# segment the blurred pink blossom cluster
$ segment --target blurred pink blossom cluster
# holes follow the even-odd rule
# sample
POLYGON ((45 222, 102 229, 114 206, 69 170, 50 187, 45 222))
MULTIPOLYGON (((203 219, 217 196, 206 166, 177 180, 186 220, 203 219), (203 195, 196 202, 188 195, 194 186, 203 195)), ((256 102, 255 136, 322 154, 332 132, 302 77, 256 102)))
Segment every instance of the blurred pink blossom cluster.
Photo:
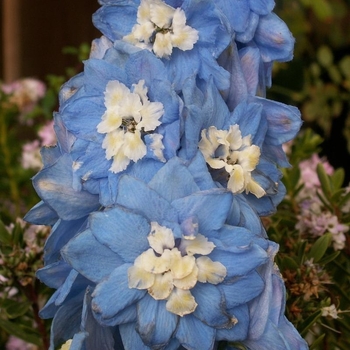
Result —
POLYGON ((6 344, 6 350, 37 350, 37 347, 24 341, 23 340, 11 335, 9 338, 8 342, 6 344))
POLYGON ((332 175, 334 171, 333 167, 329 163, 326 159, 320 158, 317 154, 313 154, 311 158, 302 162, 299 164, 300 172, 300 180, 303 187, 299 193, 297 198, 300 208, 300 213, 297 217, 298 221, 295 228, 304 233, 309 232, 314 236, 321 236, 328 232, 332 234, 333 240, 333 248, 336 250, 344 249, 346 240, 345 233, 350 229, 347 225, 340 223, 338 217, 327 209, 317 195, 317 191, 320 191, 321 185, 317 175, 316 167, 321 162, 325 170, 328 175, 332 175))
POLYGON ((27 113, 31 111, 39 100, 44 96, 46 92, 46 88, 45 84, 41 81, 33 78, 24 78, 15 81, 9 84, 2 84, 0 88, 5 94, 9 95, 9 102, 15 104, 21 113, 27 113))
POLYGON ((53 126, 53 121, 49 121, 43 126, 39 129, 38 134, 38 139, 24 144, 22 148, 22 156, 21 163, 24 169, 33 169, 38 170, 41 168, 42 164, 40 152, 40 148, 44 146, 52 146, 56 144, 56 138, 53 126))

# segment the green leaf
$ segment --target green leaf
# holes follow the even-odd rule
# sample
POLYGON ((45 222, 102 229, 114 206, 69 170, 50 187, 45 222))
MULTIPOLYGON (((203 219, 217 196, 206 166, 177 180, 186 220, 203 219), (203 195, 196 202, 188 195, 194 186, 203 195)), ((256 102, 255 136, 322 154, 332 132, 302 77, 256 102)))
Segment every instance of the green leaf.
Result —
POLYGON ((323 256, 325 253, 332 240, 332 235, 331 233, 327 233, 319 238, 317 240, 313 245, 307 256, 309 259, 313 258, 313 261, 316 262, 320 261, 323 256))
POLYGON ((328 67, 332 65, 333 61, 333 55, 331 49, 327 46, 324 45, 320 47, 317 52, 317 58, 320 64, 324 67, 328 67))
POLYGON ((339 65, 342 72, 345 77, 350 78, 350 56, 348 55, 344 57, 343 57, 340 62, 339 65))
POLYGON ((4 244, 11 244, 12 242, 12 238, 11 234, 10 234, 1 220, 0 221, 0 242, 4 244))
POLYGON ((335 251, 337 252, 334 252, 326 256, 317 262, 321 265, 325 265, 336 259, 340 253, 340 251, 335 251))
POLYGON ((336 190, 340 189, 343 185, 345 176, 345 173, 343 168, 339 168, 335 170, 335 171, 331 176, 331 182, 333 186, 334 189, 336 190))
POLYGON ((306 319, 299 327, 301 336, 305 336, 309 328, 314 325, 317 320, 321 317, 321 310, 319 310, 317 311, 308 317, 306 319))
POLYGON ((322 342, 325 336, 325 333, 323 334, 314 341, 310 347, 310 350, 318 349, 318 347, 322 342))
POLYGON ((10 319, 16 318, 25 314, 31 306, 32 305, 28 302, 20 302, 8 299, 3 302, 2 307, 5 311, 7 315, 10 319))
POLYGON ((298 269, 299 267, 298 263, 292 258, 287 256, 282 258, 281 261, 280 266, 283 270, 288 269, 293 271, 298 269))
POLYGON ((23 325, 6 320, 2 318, 0 318, 0 328, 1 328, 7 332, 8 334, 13 335, 25 341, 36 345, 40 347, 42 344, 40 335, 36 332, 30 327, 23 326, 23 325))
POLYGON ((331 185, 329 177, 326 172, 322 163, 319 163, 317 166, 317 174, 320 181, 322 190, 323 192, 326 196, 326 198, 329 198, 331 194, 331 185))

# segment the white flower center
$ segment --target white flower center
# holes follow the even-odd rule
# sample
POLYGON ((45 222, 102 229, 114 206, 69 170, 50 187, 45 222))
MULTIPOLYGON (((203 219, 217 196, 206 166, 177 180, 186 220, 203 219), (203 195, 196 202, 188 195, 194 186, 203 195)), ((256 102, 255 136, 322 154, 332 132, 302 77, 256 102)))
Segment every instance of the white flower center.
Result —
POLYGON ((128 273, 129 288, 147 289, 149 294, 156 300, 167 300, 166 307, 168 311, 181 316, 192 313, 196 309, 197 304, 190 290, 196 285, 197 281, 204 283, 218 284, 224 280, 227 272, 225 266, 218 262, 213 262, 207 255, 216 247, 213 243, 208 241, 203 235, 199 234, 193 239, 186 239, 185 235, 179 242, 175 242, 174 236, 172 230, 155 222, 151 222, 151 231, 148 236, 150 248, 135 259, 133 266, 129 268, 128 273))
MULTIPOLYGON (((148 89, 144 85, 144 80, 140 80, 137 84, 133 84, 131 92, 123 83, 114 80, 108 82, 105 92, 105 104, 106 110, 102 117, 102 121, 96 126, 99 133, 106 134, 102 146, 106 151, 106 159, 113 159, 112 165, 110 171, 117 173, 125 170, 131 160, 136 162, 144 157, 147 152, 147 148, 142 138, 142 134, 152 131, 162 123, 159 120, 164 113, 163 104, 159 102, 150 102, 147 95, 148 89)), ((156 138, 158 142, 153 145, 153 151, 160 160, 164 159, 162 151, 163 145, 161 141, 162 136, 157 134, 156 138)))
POLYGON ((174 47, 184 51, 191 50, 199 38, 198 31, 190 26, 186 25, 186 19, 185 12, 179 8, 176 9, 166 4, 160 0, 142 0, 138 9, 137 18, 137 22, 134 26, 131 33, 123 37, 123 39, 137 46, 154 52, 156 56, 161 58, 170 56, 174 47))
POLYGON ((224 169, 229 175, 227 187, 234 193, 251 192, 258 198, 265 196, 265 191, 253 178, 251 173, 256 167, 259 162, 260 154, 260 149, 257 145, 252 145, 250 135, 243 137, 237 124, 230 126, 230 130, 219 130, 212 126, 208 129, 202 130, 201 134, 202 138, 199 143, 199 147, 206 161, 212 169, 224 169))

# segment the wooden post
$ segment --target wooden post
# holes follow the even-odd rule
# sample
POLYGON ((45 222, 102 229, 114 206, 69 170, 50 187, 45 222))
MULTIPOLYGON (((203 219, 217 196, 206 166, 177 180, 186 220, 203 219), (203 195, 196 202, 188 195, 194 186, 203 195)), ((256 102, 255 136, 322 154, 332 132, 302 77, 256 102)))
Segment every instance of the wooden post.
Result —
POLYGON ((9 83, 19 78, 21 74, 21 50, 20 43, 21 39, 20 34, 20 0, 2 0, 2 12, 3 20, 2 18, 3 28, 3 78, 5 83, 9 83))

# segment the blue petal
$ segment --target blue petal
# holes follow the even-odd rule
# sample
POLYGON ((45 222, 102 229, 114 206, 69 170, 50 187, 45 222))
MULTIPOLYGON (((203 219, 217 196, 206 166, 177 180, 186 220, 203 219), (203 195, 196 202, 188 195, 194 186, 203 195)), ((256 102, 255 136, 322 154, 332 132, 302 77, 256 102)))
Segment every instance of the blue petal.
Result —
POLYGON ((97 132, 96 128, 102 117, 106 109, 103 100, 103 94, 96 96, 84 96, 76 100, 65 108, 64 112, 61 116, 68 130, 77 137, 94 142, 102 142, 104 135, 97 132))
POLYGON ((37 204, 25 215, 24 220, 32 224, 41 225, 53 226, 55 223, 58 219, 56 212, 51 209, 44 201, 41 201, 37 204))
POLYGON ((66 279, 72 268, 67 263, 62 260, 61 260, 46 266, 38 270, 36 273, 37 278, 48 286, 48 287, 57 289, 63 284, 66 279))
POLYGON ((273 13, 267 15, 260 18, 259 24, 256 31, 254 39, 260 50, 262 58, 265 62, 269 62, 275 60, 284 62, 291 60, 293 56, 294 42, 295 41, 287 26, 278 16, 273 13))
POLYGON ((257 48, 247 47, 240 50, 239 53, 243 73, 245 77, 247 83, 248 93, 251 95, 256 95, 258 90, 259 85, 260 71, 261 67, 260 56, 260 52, 257 48))
POLYGON ((178 327, 176 331, 176 337, 179 341, 186 349, 191 350, 199 350, 197 349, 206 350, 212 350, 214 345, 215 337, 215 329, 203 323, 196 318, 192 315, 187 315, 181 318, 180 318, 178 327))
POLYGON ((50 234, 45 243, 44 250, 44 260, 45 264, 50 264, 56 261, 60 258, 60 251, 63 246, 74 236, 80 231, 80 232, 85 228, 87 220, 85 217, 76 220, 68 221, 60 220, 54 225, 52 229, 50 234))
MULTIPOLYGON (((91 308, 91 288, 87 288, 84 299, 84 303, 83 307, 82 314, 81 330, 86 332, 88 336, 85 337, 85 344, 84 350, 94 350, 98 349, 109 350, 115 350, 114 345, 115 343, 113 335, 113 328, 109 327, 103 327, 99 324, 98 324, 93 315, 91 308)), ((74 336, 70 350, 71 350, 75 340, 74 336)))
POLYGON ((136 329, 144 343, 151 348, 162 348, 166 346, 175 330, 178 322, 179 317, 166 310, 166 300, 156 300, 148 294, 139 301, 137 307, 138 320, 136 329))
POLYGON ((119 328, 124 347, 127 350, 131 350, 135 349, 140 350, 150 350, 150 348, 144 344, 138 333, 137 333, 135 329, 137 324, 133 323, 126 323, 128 324, 123 324, 119 326, 119 328))
POLYGON ((256 97, 252 98, 253 102, 261 103, 269 125, 265 140, 266 144, 279 145, 289 141, 295 137, 300 128, 302 123, 300 115, 300 111, 296 107, 270 100, 256 97))
POLYGON ((245 31, 250 12, 250 9, 248 0, 229 0, 231 1, 223 0, 216 1, 218 6, 222 11, 222 13, 226 15, 234 31, 241 32, 245 31))
POLYGON ((244 76, 236 44, 233 42, 224 52, 219 58, 218 62, 230 73, 230 86, 223 91, 223 96, 226 103, 230 111, 233 111, 236 106, 247 97, 248 93, 248 88, 247 83, 244 76))
POLYGON ((216 188, 216 186, 208 170, 208 168, 203 156, 201 152, 199 151, 198 150, 194 157, 188 165, 188 170, 191 172, 194 179, 196 183, 202 191, 207 190, 214 188, 216 188))
POLYGON ((179 216, 181 222, 192 216, 197 216, 199 224, 199 232, 204 234, 212 230, 216 230, 221 228, 226 220, 232 201, 232 194, 222 189, 214 189, 212 190, 198 192, 186 197, 178 199, 172 202, 173 207, 177 209, 179 216))
POLYGON ((218 340, 238 341, 242 341, 246 339, 248 335, 249 321, 250 323, 249 314, 249 310, 247 305, 243 304, 243 305, 238 306, 229 310, 229 313, 238 320, 237 324, 230 328, 223 328, 217 329, 216 338, 218 340))
POLYGON ((232 325, 230 316, 227 313, 225 307, 226 307, 225 300, 223 295, 217 287, 211 284, 197 283, 195 287, 191 289, 191 293, 194 297, 198 305, 197 306, 193 314, 195 316, 201 321, 207 325, 216 328, 224 328, 231 327, 232 325))
POLYGON ((97 283, 108 276, 115 268, 123 263, 122 259, 117 254, 98 242, 92 233, 90 229, 89 229, 70 240, 68 244, 60 251, 65 260, 76 270, 93 282, 97 283))
POLYGON ((146 291, 140 290, 133 288, 130 289, 128 285, 128 270, 131 264, 124 264, 113 271, 108 278, 104 280, 99 284, 96 287, 92 295, 93 298, 92 303, 92 309, 97 320, 103 325, 127 307, 133 304, 145 296, 146 291))
POLYGON ((44 169, 33 178, 33 186, 40 197, 64 220, 73 220, 78 219, 99 208, 98 197, 85 191, 75 191, 72 186, 73 182, 72 161, 69 155, 64 155, 52 166, 44 169))
POLYGON ((217 261, 222 263, 226 267, 227 271, 227 275, 225 281, 230 280, 238 276, 243 276, 245 275, 257 267, 265 263, 267 259, 267 255, 265 251, 257 245, 251 245, 247 247, 227 247, 229 251, 224 251, 220 249, 220 243, 213 239, 214 244, 217 244, 218 248, 213 250, 213 251, 209 256, 213 261, 217 261))
POLYGON ((92 20, 95 27, 101 31, 104 35, 112 41, 119 39, 128 34, 132 31, 132 27, 136 24, 137 10, 138 5, 134 4, 130 1, 117 1, 119 3, 111 6, 104 6, 94 13, 92 20))
POLYGON ((175 199, 184 197, 194 192, 199 191, 199 189, 194 180, 191 174, 184 165, 179 158, 175 157, 167 162, 165 166, 157 172, 157 173, 149 183, 149 187, 162 194, 162 196, 170 202, 175 199))
POLYGON ((93 234, 97 241, 110 249, 121 257, 123 261, 133 263, 138 256, 149 248, 149 243, 146 236, 150 233, 150 223, 142 216, 119 206, 114 208, 106 210, 102 212, 98 212, 91 214, 90 221, 90 227, 93 234))
POLYGON ((275 5, 275 4, 274 0, 248 0, 251 10, 260 15, 265 15, 272 11, 275 5))
POLYGON ((127 80, 127 76, 124 70, 121 70, 117 65, 113 65, 104 60, 98 59, 90 59, 84 62, 84 82, 85 90, 88 95, 97 96, 102 96, 106 88, 107 83, 112 80, 116 80, 125 83, 127 80))
POLYGON ((125 174, 120 180, 118 186, 118 195, 116 203, 130 209, 134 210, 148 218, 151 221, 160 222, 164 220, 177 222, 177 214, 168 201, 159 194, 153 190, 145 183, 125 174))
POLYGON ((60 345, 68 340, 73 338, 74 334, 79 332, 80 328, 80 324, 82 307, 83 293, 70 300, 58 309, 56 313, 51 326, 51 330, 50 349, 56 349, 60 345), (69 320, 69 322, 66 321, 69 320))
POLYGON ((254 271, 246 275, 237 279, 231 284, 220 284, 219 288, 222 289, 225 295, 227 306, 229 309, 239 305, 244 304, 250 301, 256 297, 262 292, 264 287, 264 283, 262 279, 257 272, 254 271))
POLYGON ((235 38, 236 41, 242 43, 247 43, 253 40, 258 24, 259 24, 260 16, 254 13, 255 12, 250 12, 246 27, 244 31, 242 32, 237 32, 235 38))

